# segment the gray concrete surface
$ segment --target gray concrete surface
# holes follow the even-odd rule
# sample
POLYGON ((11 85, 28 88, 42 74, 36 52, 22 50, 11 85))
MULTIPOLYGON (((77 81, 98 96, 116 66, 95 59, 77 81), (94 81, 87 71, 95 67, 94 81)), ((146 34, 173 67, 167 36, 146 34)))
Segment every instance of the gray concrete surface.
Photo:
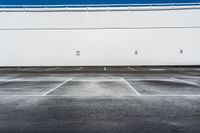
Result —
POLYGON ((55 69, 51 68, 36 68, 32 69, 24 68, 16 68, 0 70, 0 132, 5 133, 41 133, 94 133, 172 133, 199 133, 200 129, 200 72, 199 68, 163 68, 166 70, 160 70, 161 68, 133 68, 134 70, 122 67, 120 68, 105 68, 110 73, 99 71, 105 71, 105 69, 98 67, 99 72, 96 73, 94 67, 90 72, 90 67, 70 67, 68 71, 67 68, 57 68, 55 69), (79 72, 67 72, 73 70, 79 72), (58 71, 58 69, 62 69, 62 72, 58 71))

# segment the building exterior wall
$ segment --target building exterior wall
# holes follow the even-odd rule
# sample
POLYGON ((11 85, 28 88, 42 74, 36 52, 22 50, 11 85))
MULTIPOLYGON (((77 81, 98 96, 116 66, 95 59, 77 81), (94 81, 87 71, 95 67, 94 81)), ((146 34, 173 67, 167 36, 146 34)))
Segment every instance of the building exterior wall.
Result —
POLYGON ((176 10, 171 9, 167 10, 160 10, 116 11, 83 11, 39 12, 18 12, 14 11, 6 12, 0 12, 0 66, 87 66, 134 65, 200 65, 200 9, 184 9, 176 10), (79 56, 77 56, 77 51, 81 52, 79 56))

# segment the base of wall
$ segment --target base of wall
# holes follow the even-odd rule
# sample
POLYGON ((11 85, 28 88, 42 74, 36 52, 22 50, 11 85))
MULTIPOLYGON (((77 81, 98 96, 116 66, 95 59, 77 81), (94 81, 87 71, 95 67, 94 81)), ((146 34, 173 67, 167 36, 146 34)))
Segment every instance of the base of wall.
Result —
POLYGON ((146 72, 154 74, 155 73, 160 73, 164 74, 164 73, 168 74, 172 72, 182 73, 185 72, 200 72, 200 65, 186 66, 187 65, 183 66, 45 66, 47 67, 41 66, 35 66, 29 67, 25 66, 11 67, 0 67, 0 73, 64 73, 62 74, 69 73, 118 73, 137 74, 142 74, 143 72, 148 73, 146 72))

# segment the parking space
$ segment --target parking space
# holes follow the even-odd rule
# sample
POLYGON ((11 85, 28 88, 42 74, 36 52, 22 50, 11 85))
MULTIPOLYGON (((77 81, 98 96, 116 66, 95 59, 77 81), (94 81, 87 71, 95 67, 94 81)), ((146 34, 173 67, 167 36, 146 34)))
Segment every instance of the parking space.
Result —
MULTIPOLYGON (((3 73, 0 77, 0 95, 19 95, 55 96, 78 97, 101 97, 140 96, 178 96, 200 96, 200 77, 193 75, 192 76, 193 72, 189 74, 185 73, 175 73, 171 72, 165 73, 160 72, 152 73, 146 72, 146 71, 138 73, 123 73, 123 71, 118 74, 114 73, 104 74, 106 73, 83 73, 85 74, 77 73, 46 73, 46 69, 54 69, 52 68, 44 68, 39 71, 44 71, 44 73, 26 73, 18 74, 20 73, 7 74, 3 73)), ((77 69, 88 71, 90 67, 86 68, 82 67, 72 67, 68 70, 77 69)), ((118 67, 112 70, 117 71, 122 68, 118 67)), ((156 68, 152 71, 162 71, 156 68)), ((103 67, 96 68, 102 70, 103 67)), ((58 69, 67 69, 65 68, 55 68, 58 69)), ((39 69, 38 67, 33 69, 39 69)), ((95 69, 91 69, 93 72, 95 69)), ((108 68, 111 69, 112 67, 108 68)))
POLYGON ((1 84, 0 85, 0 95, 20 95, 18 96, 23 95, 41 95, 47 91, 51 88, 53 88, 58 84, 61 82, 51 81, 23 81, 23 78, 22 80, 14 81, 14 80, 9 82, 5 82, 1 84))
POLYGON ((111 74, 96 74, 98 75, 94 74, 88 74, 86 75, 88 76, 83 76, 87 74, 83 74, 82 74, 80 75, 75 75, 77 76, 73 77, 73 80, 78 81, 120 81, 121 79, 121 77, 120 76, 116 76, 111 74))
POLYGON ((199 125, 200 121, 200 78, 199 74, 196 70, 180 71, 174 71, 148 70, 158 68, 147 68, 143 71, 137 72, 137 67, 130 71, 115 73, 120 69, 116 68, 113 72, 105 73, 103 67, 98 68, 99 72, 90 71, 80 67, 72 67, 67 71, 58 69, 67 69, 65 68, 55 68, 53 74, 50 69, 54 67, 41 69, 39 73, 28 70, 21 72, 17 71, 13 72, 0 72, 0 132, 22 132, 37 133, 42 132, 59 133, 72 132, 81 133, 105 132, 124 133, 150 133, 161 132, 174 133, 179 132, 194 133, 198 133, 200 129, 199 125), (67 72, 72 69, 75 71, 79 68, 79 72, 67 72))
POLYGON ((18 74, 19 79, 20 78, 24 78, 23 81, 58 81, 62 82, 66 80, 68 78, 72 76, 68 74, 48 74, 44 73, 44 74, 39 73, 33 74, 35 73, 29 73, 27 74, 18 74))
POLYGON ((73 97, 115 97, 124 96, 128 96, 137 95, 122 81, 70 81, 58 89, 50 93, 49 95, 61 95, 73 97))
POLYGON ((187 95, 200 95, 200 85, 196 84, 192 82, 179 80, 177 79, 151 79, 145 80, 145 79, 143 80, 129 81, 130 84, 136 88, 137 88, 137 91, 142 95, 167 95, 165 96, 172 95, 176 96, 187 95))

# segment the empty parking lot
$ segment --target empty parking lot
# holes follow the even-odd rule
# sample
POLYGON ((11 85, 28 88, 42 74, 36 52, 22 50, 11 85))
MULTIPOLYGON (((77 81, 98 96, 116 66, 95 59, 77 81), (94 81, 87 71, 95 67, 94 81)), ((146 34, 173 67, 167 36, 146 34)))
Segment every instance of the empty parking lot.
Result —
POLYGON ((53 132, 51 133, 60 132, 88 132, 129 133, 158 133, 162 132, 171 133, 198 133, 200 129, 200 68, 196 67, 177 67, 159 67, 107 67, 58 67, 44 68, 31 67, 27 68, 0 68, 0 132, 53 132))

